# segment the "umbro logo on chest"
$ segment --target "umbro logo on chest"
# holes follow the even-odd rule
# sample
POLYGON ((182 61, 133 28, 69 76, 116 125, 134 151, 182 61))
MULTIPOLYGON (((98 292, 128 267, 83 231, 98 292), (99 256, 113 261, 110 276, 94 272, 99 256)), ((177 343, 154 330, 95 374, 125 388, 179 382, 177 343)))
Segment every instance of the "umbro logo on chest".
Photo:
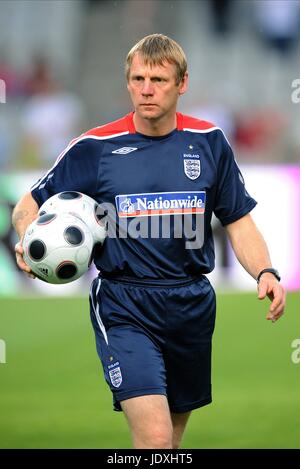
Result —
POLYGON ((113 154, 118 154, 125 155, 134 151, 138 149, 139 148, 133 147, 124 147, 117 149, 111 152, 113 154))

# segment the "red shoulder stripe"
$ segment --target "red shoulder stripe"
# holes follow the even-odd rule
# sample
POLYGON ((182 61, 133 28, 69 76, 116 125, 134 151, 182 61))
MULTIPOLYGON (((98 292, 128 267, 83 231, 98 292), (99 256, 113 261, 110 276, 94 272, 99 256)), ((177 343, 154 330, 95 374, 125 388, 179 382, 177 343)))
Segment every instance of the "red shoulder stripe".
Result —
POLYGON ((177 120, 178 130, 186 130, 184 129, 199 131, 203 131, 212 130, 218 127, 214 124, 208 121, 198 119, 190 116, 177 113, 177 120))
POLYGON ((98 137, 100 138, 102 137, 117 136, 118 134, 133 133, 135 132, 132 120, 132 113, 131 113, 119 119, 114 121, 94 128, 89 130, 81 135, 80 138, 90 136, 98 137))

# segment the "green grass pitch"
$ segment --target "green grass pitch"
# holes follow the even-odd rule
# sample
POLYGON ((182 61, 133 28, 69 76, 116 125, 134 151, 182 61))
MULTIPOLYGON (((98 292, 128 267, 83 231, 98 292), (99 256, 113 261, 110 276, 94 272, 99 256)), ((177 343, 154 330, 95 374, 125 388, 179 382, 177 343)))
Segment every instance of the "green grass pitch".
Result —
MULTIPOLYGON (((131 448, 131 442, 123 414, 112 411, 110 392, 104 380, 96 352, 93 332, 90 323, 87 299, 50 298, 40 298, 33 299, 0 299, 0 338, 6 342, 6 364, 0 364, 0 448, 131 448)), ((213 404, 193 412, 183 443, 183 448, 300 448, 300 429, 299 425, 300 405, 299 391, 300 379, 300 364, 294 364, 290 358, 293 351, 291 344, 295 338, 300 339, 300 293, 289 293, 286 315, 274 325, 265 319, 268 301, 259 302, 254 294, 218 294, 218 307, 213 352, 213 404)))

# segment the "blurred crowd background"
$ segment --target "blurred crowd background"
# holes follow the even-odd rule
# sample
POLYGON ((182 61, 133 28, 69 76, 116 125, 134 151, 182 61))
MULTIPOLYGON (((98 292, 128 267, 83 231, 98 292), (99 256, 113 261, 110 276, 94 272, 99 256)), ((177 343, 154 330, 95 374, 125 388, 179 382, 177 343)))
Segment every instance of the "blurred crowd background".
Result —
MULTIPOLYGON (((234 149, 239 165, 298 165, 300 158, 300 42, 300 0, 0 0, 0 294, 18 291, 19 280, 14 260, 14 244, 17 240, 10 221, 12 209, 18 198, 51 166, 70 140, 88 129, 118 118, 131 110, 124 74, 124 60, 129 49, 141 38, 151 33, 162 33, 170 36, 182 45, 188 59, 190 78, 190 89, 181 99, 179 108, 181 112, 214 122, 224 130, 234 149)), ((228 249, 222 233, 221 266, 227 266, 228 249)), ((291 176, 295 189, 288 200, 295 199, 300 178, 296 168, 291 176)), ((285 197, 281 189, 282 213, 286 213, 285 197)), ((280 183, 283 171, 279 167, 276 180, 280 183)), ((273 194, 265 204, 276 204, 273 194)), ((268 206, 262 208, 264 220, 268 206)), ((287 264, 290 258, 283 252, 287 264)), ((264 192, 259 199, 267 199, 264 192)), ((300 272, 294 274, 300 280, 300 272)), ((289 231, 294 222, 290 220, 289 231)))
POLYGON ((296 0, 54 0, 1 0, 0 5, 0 77, 6 84, 6 104, 0 104, 0 171, 48 168, 70 139, 87 129, 119 117, 131 109, 126 90, 123 69, 124 59, 129 48, 142 37, 153 32, 160 32, 171 36, 182 45, 188 57, 190 76, 190 90, 181 100, 180 111, 212 121, 223 128, 235 149, 239 162, 295 162, 300 160, 300 120, 299 105, 292 102, 292 82, 300 76, 300 2, 296 0))

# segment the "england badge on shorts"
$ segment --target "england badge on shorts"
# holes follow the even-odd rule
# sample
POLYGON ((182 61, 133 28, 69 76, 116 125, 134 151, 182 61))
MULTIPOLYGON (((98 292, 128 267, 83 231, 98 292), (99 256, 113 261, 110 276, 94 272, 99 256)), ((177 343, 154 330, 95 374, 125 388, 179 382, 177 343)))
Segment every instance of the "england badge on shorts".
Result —
POLYGON ((117 388, 121 385, 122 381, 122 375, 120 367, 119 366, 110 370, 109 369, 109 374, 112 385, 117 388))
POLYGON ((184 157, 183 161, 184 165, 184 171, 186 175, 189 179, 193 180, 197 179, 200 175, 201 171, 201 166, 200 162, 199 155, 193 155, 193 159, 184 157), (199 156, 196 159, 195 156, 199 156))

